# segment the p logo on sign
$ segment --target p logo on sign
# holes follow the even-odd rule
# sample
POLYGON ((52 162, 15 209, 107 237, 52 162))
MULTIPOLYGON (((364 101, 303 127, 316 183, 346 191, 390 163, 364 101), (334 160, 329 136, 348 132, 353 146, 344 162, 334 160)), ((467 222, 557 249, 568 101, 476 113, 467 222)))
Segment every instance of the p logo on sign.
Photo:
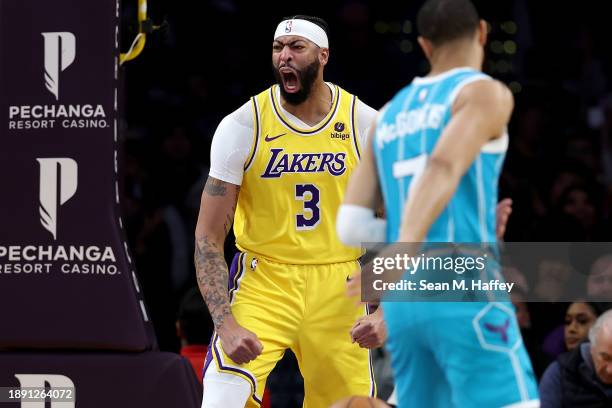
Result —
MULTIPOLYGON (((20 384, 20 388, 35 389, 45 389, 45 383, 48 383, 50 389, 70 389, 74 390, 75 387, 73 382, 68 376, 53 374, 14 374, 20 384)), ((73 401, 55 401, 51 400, 50 407, 53 408, 75 408, 74 395, 72 397, 73 401)), ((21 408, 46 408, 45 401, 25 401, 22 399, 21 404, 21 408)))
POLYGON ((49 32, 41 34, 44 38, 44 46, 45 84, 47 89, 59 100, 59 73, 63 71, 72 64, 75 58, 76 50, 76 39, 73 33, 67 32, 49 32))
POLYGON ((44 228, 52 234, 54 239, 57 239, 57 215, 58 207, 67 202, 75 193, 77 189, 77 174, 78 168, 77 163, 74 159, 68 158, 37 158, 40 165, 40 220, 44 228))

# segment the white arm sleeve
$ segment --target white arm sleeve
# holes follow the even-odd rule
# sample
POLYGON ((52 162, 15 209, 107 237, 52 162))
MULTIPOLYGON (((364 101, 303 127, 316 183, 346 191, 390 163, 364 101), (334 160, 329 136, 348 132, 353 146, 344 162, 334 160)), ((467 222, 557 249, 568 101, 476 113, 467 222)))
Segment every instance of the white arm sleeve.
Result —
POLYGON ((217 179, 237 185, 241 185, 243 176, 245 163, 253 142, 253 115, 251 105, 251 100, 243 105, 238 109, 223 119, 218 126, 213 137, 210 154, 210 168, 209 175, 217 179))
POLYGON ((373 243, 385 241, 386 229, 386 220, 375 217, 374 210, 370 208, 348 204, 343 204, 340 207, 337 217, 336 227, 339 239, 347 246, 359 247, 365 242, 373 243))
POLYGON ((358 98, 356 109, 356 119, 358 131, 359 142, 363 151, 367 145, 367 140, 370 130, 371 126, 375 126, 375 122, 377 114, 377 111, 364 103, 358 98))

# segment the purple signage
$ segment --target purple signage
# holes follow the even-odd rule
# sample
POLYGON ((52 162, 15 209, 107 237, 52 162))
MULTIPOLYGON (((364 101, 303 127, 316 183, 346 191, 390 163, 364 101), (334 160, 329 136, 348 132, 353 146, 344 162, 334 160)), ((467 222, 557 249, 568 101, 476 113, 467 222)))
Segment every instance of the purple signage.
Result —
POLYGON ((0 319, 4 329, 0 331, 0 349, 33 348, 144 350, 153 348, 155 343, 151 326, 129 254, 119 210, 118 117, 118 61, 119 5, 117 0, 94 1, 62 0, 0 0, 0 163, 0 319))
POLYGON ((15 352, 0 356, 1 360, 0 381, 0 406, 8 408, 30 407, 35 408, 55 407, 70 408, 134 408, 138 407, 157 408, 179 407, 184 408, 195 408, 201 406, 202 386, 197 382, 192 368, 188 361, 175 354, 159 352, 125 353, 57 353, 53 355, 30 352, 15 352), (49 396, 46 403, 37 399, 44 391, 49 396))

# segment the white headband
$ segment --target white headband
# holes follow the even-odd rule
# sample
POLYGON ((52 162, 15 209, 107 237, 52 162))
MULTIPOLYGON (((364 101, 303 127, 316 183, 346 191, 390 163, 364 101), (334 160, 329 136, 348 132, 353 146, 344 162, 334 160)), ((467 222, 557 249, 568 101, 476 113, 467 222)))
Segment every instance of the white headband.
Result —
POLYGON ((316 24, 306 20, 300 19, 291 19, 289 20, 284 20, 278 25, 274 35, 274 40, 277 40, 279 37, 289 35, 294 35, 303 37, 311 41, 322 48, 329 48, 328 42, 328 38, 324 30, 316 24))

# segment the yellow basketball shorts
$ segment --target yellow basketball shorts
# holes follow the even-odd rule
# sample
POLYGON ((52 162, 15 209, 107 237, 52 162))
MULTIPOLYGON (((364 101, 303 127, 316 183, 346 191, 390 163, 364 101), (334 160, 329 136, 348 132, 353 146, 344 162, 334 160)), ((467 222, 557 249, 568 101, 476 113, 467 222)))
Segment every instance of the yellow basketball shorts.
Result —
POLYGON ((235 256, 230 272, 229 291, 232 313, 239 324, 256 334, 263 346, 263 351, 254 361, 238 366, 224 353, 220 338, 214 333, 204 367, 205 374, 213 358, 218 371, 243 377, 251 386, 252 393, 246 407, 260 407, 267 377, 288 348, 292 350, 297 358, 304 381, 305 393, 304 408, 327 408, 336 400, 352 395, 375 396, 375 387, 369 350, 363 349, 351 340, 350 331, 356 320, 367 313, 366 306, 355 304, 355 299, 346 297, 346 282, 359 268, 358 261, 318 265, 297 265, 277 263, 251 254, 242 252, 235 256))

